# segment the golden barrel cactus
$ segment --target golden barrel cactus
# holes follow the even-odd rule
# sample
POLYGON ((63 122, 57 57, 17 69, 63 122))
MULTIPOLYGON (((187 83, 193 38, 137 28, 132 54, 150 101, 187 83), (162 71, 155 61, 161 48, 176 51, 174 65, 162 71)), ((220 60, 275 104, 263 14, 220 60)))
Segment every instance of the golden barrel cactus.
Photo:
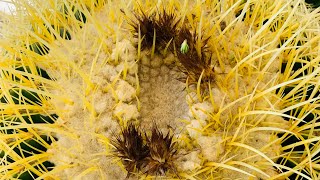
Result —
POLYGON ((11 14, 1 14, 0 103, 0 179, 134 179, 138 178, 203 179, 319 179, 320 168, 318 155, 320 151, 319 140, 319 104, 320 18, 319 10, 301 0, 210 0, 206 1, 170 0, 121 0, 117 1, 101 0, 17 0, 12 2, 16 8, 11 14))

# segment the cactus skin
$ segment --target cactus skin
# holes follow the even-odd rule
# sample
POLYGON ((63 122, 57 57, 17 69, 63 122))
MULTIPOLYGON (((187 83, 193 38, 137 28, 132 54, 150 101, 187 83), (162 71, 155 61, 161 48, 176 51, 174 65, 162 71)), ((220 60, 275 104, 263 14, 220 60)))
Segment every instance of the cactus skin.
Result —
MULTIPOLYGON (((152 119, 158 120, 161 135, 171 126, 175 128, 174 136, 177 140, 170 152, 177 152, 176 172, 157 173, 163 176, 190 179, 240 178, 245 179, 319 179, 319 173, 319 125, 318 115, 319 91, 319 9, 310 9, 306 2, 318 7, 317 3, 299 0, 259 1, 190 1, 168 0, 161 3, 153 0, 130 2, 123 0, 116 2, 97 0, 26 1, 22 0, 13 2, 18 10, 16 16, 2 15, 0 74, 0 177, 4 179, 18 178, 63 179, 73 178, 86 179, 117 179, 126 178, 126 165, 114 156, 111 140, 128 122, 137 121, 146 132, 153 134, 148 125, 152 119), (168 34, 163 41, 149 28, 139 32, 139 26, 135 26, 137 9, 142 9, 145 14, 142 18, 162 19, 164 10, 170 10, 169 16, 175 19, 169 29, 163 30, 168 34), (188 39, 189 53, 179 54, 180 46, 184 39, 188 39), (167 107, 174 109, 179 117, 168 118, 154 109, 164 112, 170 112, 167 107), (159 101, 149 103, 144 94, 152 95, 149 99, 159 101), (161 87, 173 88, 170 94, 161 87), (160 71, 163 79, 155 78, 160 71), (143 41, 143 34, 148 34, 147 40, 143 41), (176 37, 170 45, 170 37, 176 37), (150 109, 149 114, 142 109, 150 109)), ((141 178, 155 178, 151 174, 136 174, 141 178)))

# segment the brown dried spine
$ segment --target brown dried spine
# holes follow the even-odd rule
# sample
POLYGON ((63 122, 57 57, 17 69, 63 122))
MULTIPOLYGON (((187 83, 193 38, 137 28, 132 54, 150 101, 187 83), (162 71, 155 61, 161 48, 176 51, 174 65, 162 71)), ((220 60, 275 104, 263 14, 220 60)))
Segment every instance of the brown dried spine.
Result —
POLYGON ((140 169, 144 166, 146 157, 149 156, 149 149, 146 144, 144 140, 144 138, 141 132, 140 133, 138 127, 132 124, 129 124, 129 125, 121 130, 121 134, 111 141, 112 144, 115 148, 115 155, 121 159, 125 167, 128 172, 128 176, 129 176, 133 173, 140 171, 140 169))
POLYGON ((173 12, 169 13, 164 9, 160 12, 158 12, 158 18, 156 18, 156 15, 148 15, 140 8, 140 13, 138 12, 134 13, 135 20, 131 20, 130 24, 133 29, 133 33, 136 38, 138 38, 139 36, 139 31, 141 36, 140 37, 144 39, 143 40, 141 44, 141 49, 150 48, 153 46, 154 36, 154 31, 156 35, 156 39, 155 43, 158 50, 164 49, 166 46, 170 41, 171 40, 178 35, 178 24, 180 21, 173 12))
POLYGON ((175 173, 176 173, 176 168, 175 170, 174 162, 177 158, 177 151, 176 142, 173 142, 173 136, 169 131, 164 137, 164 134, 155 126, 152 130, 152 132, 151 137, 147 139, 147 143, 150 151, 150 155, 147 158, 147 164, 144 171, 145 173, 150 174, 159 175, 163 175, 170 170, 175 173))
MULTIPOLYGON (((188 27, 183 27, 180 31, 178 36, 175 40, 175 46, 177 50, 176 52, 178 59, 182 66, 181 71, 186 75, 188 79, 189 85, 196 84, 201 76, 202 73, 201 84, 206 85, 202 83, 209 83, 214 81, 214 69, 212 65, 211 58, 212 52, 209 50, 208 45, 209 37, 204 38, 203 36, 199 37, 196 32, 191 33, 188 27), (180 51, 180 46, 186 38, 189 46, 189 51, 185 54, 180 51), (201 44, 199 52, 197 51, 196 46, 200 37, 201 44)), ((183 79, 184 81, 187 79, 183 79)))

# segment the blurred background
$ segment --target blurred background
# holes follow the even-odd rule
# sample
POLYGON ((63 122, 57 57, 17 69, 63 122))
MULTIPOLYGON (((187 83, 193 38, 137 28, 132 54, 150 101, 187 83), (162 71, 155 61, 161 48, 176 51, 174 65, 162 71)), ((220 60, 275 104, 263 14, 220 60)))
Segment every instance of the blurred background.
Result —
POLYGON ((12 1, 8 0, 0 0, 0 11, 3 12, 10 13, 14 8, 14 7, 10 2, 12 1))

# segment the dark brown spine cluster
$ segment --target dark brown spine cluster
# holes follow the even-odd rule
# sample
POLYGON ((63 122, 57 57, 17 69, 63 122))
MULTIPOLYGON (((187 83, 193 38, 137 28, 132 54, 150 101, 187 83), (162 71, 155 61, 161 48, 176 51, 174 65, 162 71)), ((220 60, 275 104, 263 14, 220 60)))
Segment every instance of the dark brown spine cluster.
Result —
POLYGON ((168 170, 175 170, 174 164, 174 160, 176 160, 177 149, 176 146, 176 142, 173 142, 173 136, 168 132, 165 136, 157 127, 153 127, 151 137, 147 139, 147 143, 150 151, 150 153, 147 159, 148 164, 145 168, 147 173, 152 174, 160 175, 164 175, 168 170))
POLYGON ((192 34, 189 29, 190 28, 184 27, 179 31, 178 35, 175 39, 175 45, 177 50, 176 53, 180 62, 182 66, 181 70, 187 77, 190 85, 197 83, 202 73, 201 83, 209 83, 214 81, 214 69, 212 65, 211 58, 212 53, 210 51, 208 47, 208 42, 210 37, 203 38, 205 37, 201 36, 200 38, 195 30, 192 34), (189 47, 189 51, 184 54, 179 49, 184 40, 187 40, 189 47), (197 51, 196 46, 198 39, 200 39, 201 45, 199 51, 197 51))
POLYGON ((155 44, 158 48, 159 49, 163 49, 178 33, 178 29, 177 27, 180 21, 181 20, 177 19, 175 14, 171 12, 171 13, 166 11, 165 9, 158 13, 158 17, 155 15, 146 15, 146 14, 140 7, 140 13, 134 13, 134 14, 136 20, 131 20, 130 24, 133 28, 133 33, 136 38, 139 38, 139 32, 142 39, 143 37, 143 40, 141 44, 141 48, 143 49, 152 47, 154 42, 154 38, 156 38, 155 40, 155 44), (156 35, 156 37, 153 36, 156 35))
POLYGON ((153 16, 150 16, 146 15, 141 9, 141 13, 134 13, 136 20, 137 21, 133 20, 129 23, 133 28, 133 34, 137 39, 140 35, 142 39, 143 37, 143 39, 141 43, 141 48, 144 49, 148 47, 149 48, 151 48, 153 44, 154 33, 155 29, 155 24, 153 16))
POLYGON ((137 171, 138 171, 144 166, 145 160, 149 155, 150 153, 148 146, 146 146, 145 138, 144 136, 135 125, 131 124, 130 124, 121 130, 121 134, 111 141, 112 144, 115 148, 115 156, 119 157, 122 161, 125 167, 128 172, 128 176, 137 171))
POLYGON ((143 136, 142 134, 137 126, 131 124, 121 130, 121 134, 111 141, 112 144, 115 148, 115 156, 119 157, 122 161, 125 167, 128 172, 128 176, 135 173, 142 173, 152 175, 163 175, 170 170, 176 172, 174 165, 174 162, 177 158, 177 151, 176 142, 173 142, 173 135, 169 131, 165 136, 155 125, 152 131, 151 135, 152 136, 148 137, 144 134, 143 136))

